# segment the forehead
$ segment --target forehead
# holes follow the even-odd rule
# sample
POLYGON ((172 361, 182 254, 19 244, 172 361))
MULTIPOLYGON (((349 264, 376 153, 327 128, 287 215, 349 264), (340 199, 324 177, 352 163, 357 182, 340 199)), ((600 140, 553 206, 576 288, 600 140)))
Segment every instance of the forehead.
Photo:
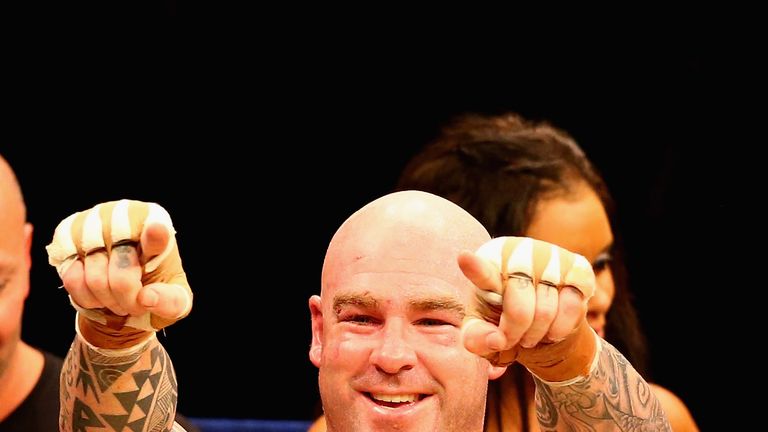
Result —
POLYGON ((556 197, 544 199, 537 203, 531 223, 525 235, 538 239, 544 240, 585 256, 588 260, 593 261, 596 257, 613 243, 613 237, 609 220, 604 207, 596 194, 591 189, 583 188, 575 195, 564 197, 556 197))
POLYGON ((450 295, 463 300, 474 288, 459 268, 457 258, 463 245, 447 240, 442 236, 405 228, 400 231, 392 231, 381 233, 370 233, 362 237, 363 241, 355 241, 335 253, 334 258, 325 262, 323 292, 332 295, 338 290, 351 291, 359 293, 369 291, 382 298, 445 296, 450 295))

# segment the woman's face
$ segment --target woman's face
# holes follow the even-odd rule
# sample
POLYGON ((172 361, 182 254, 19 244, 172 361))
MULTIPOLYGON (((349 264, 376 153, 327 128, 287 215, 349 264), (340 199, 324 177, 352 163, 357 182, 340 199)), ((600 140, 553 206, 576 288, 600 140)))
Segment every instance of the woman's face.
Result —
POLYGON ((604 207, 596 193, 584 183, 570 196, 558 196, 540 200, 535 209, 532 221, 525 235, 534 238, 552 243, 582 255, 592 263, 596 278, 597 288, 593 297, 589 302, 588 315, 588 322, 601 337, 605 337, 605 318, 615 295, 613 275, 608 264, 611 259, 610 251, 613 243, 613 236, 609 220, 604 207))

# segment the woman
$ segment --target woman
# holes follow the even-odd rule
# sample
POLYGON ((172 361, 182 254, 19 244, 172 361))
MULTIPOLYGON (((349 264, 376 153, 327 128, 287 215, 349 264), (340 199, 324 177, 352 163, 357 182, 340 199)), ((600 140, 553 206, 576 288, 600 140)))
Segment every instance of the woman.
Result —
MULTIPOLYGON (((588 320, 597 333, 618 348, 642 375, 646 377, 644 341, 626 285, 622 262, 609 218, 613 205, 605 183, 574 140, 568 134, 549 125, 529 122, 514 114, 496 116, 469 115, 459 118, 444 129, 441 135, 408 163, 398 183, 398 190, 415 189, 427 191, 447 198, 461 206, 483 223, 492 236, 510 235, 531 237, 550 242, 585 256, 592 264, 596 275, 597 291, 589 303, 588 320)), ((527 371, 515 364, 499 380, 490 381, 485 426, 487 432, 539 431, 535 416, 533 379, 527 371)), ((651 384, 675 431, 698 431, 697 426, 683 402, 667 389, 651 384)), ((324 431, 323 422, 317 422, 310 431, 324 431)))

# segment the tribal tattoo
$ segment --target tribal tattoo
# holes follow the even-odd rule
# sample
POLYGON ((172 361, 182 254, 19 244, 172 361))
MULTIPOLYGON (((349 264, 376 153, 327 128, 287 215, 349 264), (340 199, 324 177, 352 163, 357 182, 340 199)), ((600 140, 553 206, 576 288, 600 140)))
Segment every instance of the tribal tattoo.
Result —
POLYGON ((174 422, 178 391, 176 379, 171 361, 161 344, 154 337, 136 353, 120 356, 107 356, 85 344, 78 337, 74 341, 65 361, 60 378, 60 398, 61 402, 59 429, 64 432, 86 432, 97 430, 123 432, 170 432, 174 422))
POLYGON ((650 431, 672 431, 667 419, 649 385, 635 372, 631 365, 613 346, 601 340, 602 347, 597 366, 590 376, 576 383, 565 386, 551 386, 536 378, 536 407, 537 415, 542 431, 650 431))

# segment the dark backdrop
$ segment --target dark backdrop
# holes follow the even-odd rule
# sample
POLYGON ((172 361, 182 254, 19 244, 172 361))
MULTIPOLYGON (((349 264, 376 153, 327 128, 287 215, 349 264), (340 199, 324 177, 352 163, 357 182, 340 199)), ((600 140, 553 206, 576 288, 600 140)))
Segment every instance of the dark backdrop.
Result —
POLYGON ((94 75, 73 85, 57 78, 28 87, 6 120, 14 133, 0 147, 18 173, 36 229, 32 289, 25 314, 24 338, 34 344, 64 356, 73 335, 72 314, 54 270, 47 265, 44 249, 58 220, 101 201, 128 198, 159 202, 172 213, 184 263, 197 298, 192 315, 160 336, 175 361, 180 383, 180 410, 192 416, 311 419, 317 402, 316 371, 306 357, 310 340, 307 298, 318 291, 324 248, 337 227, 353 210, 391 189, 403 164, 453 115, 464 111, 497 112, 512 110, 534 119, 545 119, 571 132, 605 175, 618 204, 620 226, 627 246, 629 271, 641 319, 650 339, 654 379, 682 396, 702 425, 717 415, 707 409, 712 401, 696 372, 712 360, 712 332, 727 303, 712 291, 722 285, 722 268, 733 268, 731 253, 736 199, 730 193, 736 169, 731 160, 743 157, 741 143, 731 135, 727 97, 737 86, 709 56, 679 55, 622 56, 497 63, 466 71, 447 58, 415 64, 406 59, 369 57, 332 66, 312 61, 294 61, 288 68, 275 61, 242 73, 235 62, 217 66, 211 75, 174 70, 168 76, 115 81, 94 75))

